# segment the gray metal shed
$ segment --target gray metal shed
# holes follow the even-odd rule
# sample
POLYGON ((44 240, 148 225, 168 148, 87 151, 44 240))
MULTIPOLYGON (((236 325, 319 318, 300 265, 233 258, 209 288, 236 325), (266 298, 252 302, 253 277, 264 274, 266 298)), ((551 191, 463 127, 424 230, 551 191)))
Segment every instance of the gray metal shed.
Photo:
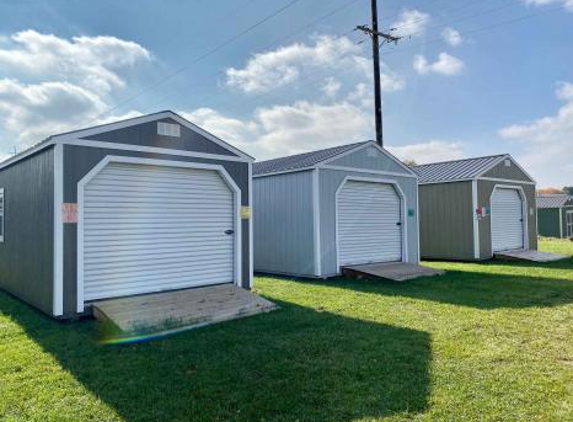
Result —
POLYGON ((165 111, 118 122, 53 136, 0 164, 1 222, 0 251, 0 287, 54 317, 73 318, 81 314, 93 300, 224 283, 250 288, 252 282, 251 225, 249 215, 252 161, 251 157, 172 112, 165 111))
POLYGON ((420 246, 422 258, 435 259, 468 260, 482 260, 492 258, 494 253, 511 250, 530 249, 537 250, 537 220, 535 196, 535 181, 509 154, 498 155, 427 164, 412 167, 419 177, 420 225, 420 246))
POLYGON ((374 142, 368 141, 256 163, 253 169, 255 270, 259 272, 322 278, 339 275, 341 266, 375 262, 398 261, 418 263, 417 177, 410 169, 374 142))
POLYGON ((562 194, 543 194, 537 196, 538 227, 539 233, 542 236, 561 238, 573 238, 573 196, 562 194))

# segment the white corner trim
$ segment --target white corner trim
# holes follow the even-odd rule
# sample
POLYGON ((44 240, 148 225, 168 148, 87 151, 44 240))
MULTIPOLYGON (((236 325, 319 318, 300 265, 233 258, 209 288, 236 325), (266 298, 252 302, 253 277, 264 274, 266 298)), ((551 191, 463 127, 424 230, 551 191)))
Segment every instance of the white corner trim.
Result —
POLYGON ((329 165, 319 164, 317 167, 321 169, 336 170, 349 172, 353 172, 369 174, 373 174, 387 176, 392 176, 409 178, 413 178, 417 179, 417 176, 411 174, 407 174, 387 171, 377 170, 372 170, 361 168, 348 167, 344 166, 329 165))
POLYGON ((153 159, 124 156, 116 156, 108 155, 97 164, 79 181, 77 186, 78 206, 77 241, 77 312, 81 314, 84 310, 84 198, 85 186, 110 162, 139 164, 174 167, 213 170, 218 172, 233 192, 234 194, 235 216, 235 252, 234 256, 235 268, 235 282, 240 288, 242 285, 242 233, 241 226, 242 222, 241 215, 241 190, 223 166, 219 165, 178 161, 157 159, 153 159))
POLYGON ((63 145, 54 145, 54 167, 53 171, 54 175, 54 216, 53 262, 53 316, 63 316, 63 261, 64 257, 62 208, 61 208, 64 201, 63 194, 63 145))
POLYGON ((253 217, 254 219, 253 204, 253 195, 254 197, 253 184, 252 169, 253 163, 249 161, 248 166, 248 202, 250 210, 249 227, 249 286, 251 289, 254 285, 254 235, 253 230, 254 226, 253 217))
POLYGON ((348 181, 357 181, 368 182, 392 185, 396 191, 400 199, 402 223, 402 258, 401 262, 408 262, 408 229, 407 206, 407 199, 403 191, 396 180, 388 179, 353 176, 346 176, 335 191, 335 236, 336 258, 336 265, 337 273, 340 274, 340 264, 338 243, 339 239, 338 226, 338 199, 340 191, 348 181))
POLYGON ((474 259, 479 260, 480 258, 480 247, 479 224, 479 220, 477 212, 478 205, 478 191, 477 180, 473 179, 472 182, 472 214, 473 236, 473 243, 474 259))
POLYGON ((251 162, 251 160, 235 156, 215 154, 166 148, 158 147, 153 147, 130 144, 79 139, 77 139, 56 140, 55 143, 76 146, 121 150, 142 152, 167 155, 188 157, 209 159, 222 161, 243 162, 251 162))
POLYGON ((559 213, 559 217, 560 239, 564 238, 563 237, 563 213, 564 209, 562 208, 560 208, 558 209, 559 213))
POLYGON ((314 168, 312 176, 313 213, 313 221, 314 259, 315 275, 319 278, 322 274, 321 246, 320 211, 320 189, 319 170, 314 168))
POLYGON ((173 112, 166 111, 133 118, 113 123, 106 124, 90 128, 83 129, 54 136, 53 139, 57 141, 65 141, 92 136, 96 134, 107 132, 158 120, 168 118, 175 120, 180 124, 210 140, 214 143, 244 159, 250 161, 254 160, 254 158, 240 150, 227 143, 221 139, 185 119, 173 112))
POLYGON ((494 194, 496 189, 510 189, 517 190, 521 198, 522 202, 522 206, 523 248, 528 251, 529 247, 529 208, 527 198, 524 191, 522 186, 501 184, 496 184, 493 188, 489 198, 490 216, 490 243, 492 254, 494 254, 493 247, 493 217, 492 198, 494 194))
POLYGON ((417 237, 416 235, 417 247, 417 259, 416 263, 419 264, 421 261, 421 248, 420 241, 421 237, 420 230, 420 218, 421 212, 420 214, 419 197, 419 186, 416 186, 416 210, 415 210, 417 237))

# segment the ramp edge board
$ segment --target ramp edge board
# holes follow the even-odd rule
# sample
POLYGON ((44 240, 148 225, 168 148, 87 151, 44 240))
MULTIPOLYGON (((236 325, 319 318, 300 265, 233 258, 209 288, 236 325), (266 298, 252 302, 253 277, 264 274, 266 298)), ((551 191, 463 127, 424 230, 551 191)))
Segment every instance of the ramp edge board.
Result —
POLYGON ((354 278, 361 277, 373 279, 382 279, 400 282, 415 279, 421 277, 427 277, 443 275, 445 271, 409 263, 375 263, 369 264, 346 266, 342 267, 341 271, 344 276, 354 278))
POLYGON ((513 261, 534 262, 542 263, 547 262, 553 262, 568 258, 563 255, 547 252, 536 251, 530 250, 517 250, 513 251, 496 252, 494 255, 495 258, 499 260, 513 261))
POLYGON ((155 337, 198 328, 213 324, 269 312, 279 308, 276 304, 254 293, 233 285, 220 285, 130 297, 98 301, 92 303, 94 318, 117 327, 119 331, 117 337, 129 337, 143 335, 151 335, 155 337))

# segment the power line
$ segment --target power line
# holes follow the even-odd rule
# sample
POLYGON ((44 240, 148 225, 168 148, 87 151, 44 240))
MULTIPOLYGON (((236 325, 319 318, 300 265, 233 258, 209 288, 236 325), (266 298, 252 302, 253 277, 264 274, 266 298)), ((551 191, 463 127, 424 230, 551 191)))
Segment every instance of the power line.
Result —
POLYGON ((121 101, 112 107, 106 110, 91 120, 87 125, 88 125, 120 107, 125 104, 132 101, 144 94, 153 90, 199 62, 216 53, 222 49, 250 32, 283 12, 303 0, 291 0, 286 4, 253 24, 245 29, 232 36, 205 53, 199 56, 187 64, 174 71, 155 83, 147 86, 133 95, 121 101))
MULTIPOLYGON (((350 0, 323 15, 300 27, 284 36, 278 38, 258 49, 260 50, 264 50, 285 40, 289 39, 303 31, 333 16, 361 0, 350 0)), ((213 76, 222 75, 226 72, 226 69, 221 69, 214 73, 193 83, 190 87, 198 86, 203 82, 210 80, 213 76)), ((163 103, 167 100, 181 94, 179 93, 165 95, 158 101, 153 104, 153 107, 163 103)), ((205 94, 200 99, 205 97, 208 95, 212 96, 212 94, 205 94)))
MULTIPOLYGON (((321 71, 310 73, 296 81, 290 82, 272 89, 256 96, 240 102, 241 107, 252 102, 277 92, 288 87, 293 84, 308 80, 310 81, 298 87, 305 87, 310 86, 322 81, 326 75, 325 70, 334 69, 337 63, 324 67, 321 71), (318 78, 310 79, 310 77, 318 75, 318 78)), ((539 12, 525 15, 516 18, 503 21, 463 32, 469 35, 516 23, 542 15, 565 9, 565 6, 559 6, 539 12)), ((406 52, 414 49, 418 49, 423 46, 445 42, 440 36, 423 43, 408 47, 397 48, 385 53, 381 53, 381 57, 397 53, 406 52)), ((343 69, 329 74, 329 76, 337 74, 347 69, 343 69)), ((345 52, 337 56, 333 57, 333 61, 347 53, 345 52)), ((340 36, 349 35, 347 33, 340 36)))

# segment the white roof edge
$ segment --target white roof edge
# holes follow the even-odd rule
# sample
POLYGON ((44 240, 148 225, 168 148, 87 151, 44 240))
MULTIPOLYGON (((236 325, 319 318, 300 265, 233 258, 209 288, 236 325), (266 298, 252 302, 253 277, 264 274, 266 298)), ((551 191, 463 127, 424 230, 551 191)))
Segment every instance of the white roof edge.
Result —
POLYGON ((273 172, 263 173, 254 175, 251 177, 256 178, 265 177, 279 175, 283 174, 300 172, 305 171, 313 170, 319 168, 318 164, 315 164, 315 165, 298 168, 273 172))
POLYGON ((47 139, 60 140, 75 139, 124 128, 169 117, 176 121, 180 124, 201 135, 229 151, 237 155, 250 161, 255 161, 254 157, 249 155, 219 138, 211 133, 205 130, 170 110, 154 113, 114 122, 109 123, 89 128, 68 132, 50 137, 47 139))

